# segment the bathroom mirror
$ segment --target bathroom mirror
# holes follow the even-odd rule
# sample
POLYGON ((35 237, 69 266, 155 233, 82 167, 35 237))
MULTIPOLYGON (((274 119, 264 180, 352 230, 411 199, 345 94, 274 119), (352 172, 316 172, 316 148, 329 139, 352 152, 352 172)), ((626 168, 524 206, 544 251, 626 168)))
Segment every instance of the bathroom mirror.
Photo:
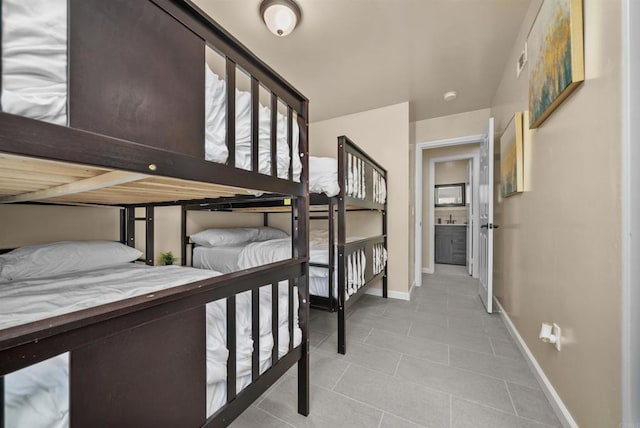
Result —
POLYGON ((447 184, 435 185, 435 207, 456 207, 465 206, 465 183, 459 183, 457 184, 447 184))

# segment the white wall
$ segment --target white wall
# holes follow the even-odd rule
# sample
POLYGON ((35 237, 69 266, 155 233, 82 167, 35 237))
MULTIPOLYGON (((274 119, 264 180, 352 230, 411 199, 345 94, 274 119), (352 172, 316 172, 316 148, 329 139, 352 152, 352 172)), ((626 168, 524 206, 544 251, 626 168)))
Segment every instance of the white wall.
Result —
MULTIPOLYGON (((389 259, 388 264, 389 290, 404 293, 408 292, 410 284, 409 272, 407 260, 409 256, 409 232, 408 219, 410 218, 409 199, 409 103, 394 105, 310 124, 310 154, 320 156, 336 156, 337 136, 346 135, 388 170, 388 243, 389 259)), ((359 223, 361 227, 363 222, 348 222, 347 234, 351 233, 348 227, 359 223)), ((375 227, 376 221, 371 221, 371 227, 375 227)))

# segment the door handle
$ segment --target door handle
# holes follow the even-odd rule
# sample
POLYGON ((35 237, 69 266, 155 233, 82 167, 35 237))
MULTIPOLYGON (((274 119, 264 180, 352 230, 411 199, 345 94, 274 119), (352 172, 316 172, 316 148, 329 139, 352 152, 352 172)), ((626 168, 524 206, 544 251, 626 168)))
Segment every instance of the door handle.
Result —
POLYGON ((499 227, 499 225, 491 223, 487 224, 485 224, 481 225, 481 228, 496 229, 500 228, 499 227))

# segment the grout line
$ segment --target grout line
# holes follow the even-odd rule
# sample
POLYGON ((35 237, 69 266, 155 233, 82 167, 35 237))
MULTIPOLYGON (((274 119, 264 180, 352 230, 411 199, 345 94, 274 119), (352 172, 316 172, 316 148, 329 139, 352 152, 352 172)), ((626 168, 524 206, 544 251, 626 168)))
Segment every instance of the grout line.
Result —
POLYGON ((400 354, 400 358, 399 358, 395 368, 392 376, 395 378, 404 355, 405 354, 400 354))
POLYGON ((552 427, 552 426, 538 420, 533 419, 528 417, 515 415, 516 414, 509 413, 501 409, 496 408, 483 403, 482 403, 462 397, 458 396, 455 398, 465 401, 500 413, 506 415, 525 421, 532 422, 540 426, 541 428, 546 427, 552 427))
POLYGON ((283 423, 290 427, 295 428, 295 425, 294 425, 283 419, 262 408, 258 407, 257 407, 259 410, 269 415, 283 423))
POLYGON ((519 416, 518 412, 515 405, 514 401, 507 383, 505 379, 504 383, 514 411, 517 416, 519 416))
POLYGON ((489 338, 489 342, 492 349, 493 355, 497 357, 499 357, 496 352, 495 349, 493 342, 490 336, 489 338))
MULTIPOLYGON (((351 363, 347 361, 347 365, 340 376, 335 383, 331 389, 333 392, 339 383, 343 378, 351 365, 351 363)), ((336 360, 339 361, 341 360, 336 360)))
POLYGON ((363 344, 366 344, 366 342, 369 337, 373 331, 375 327, 369 327, 370 330, 369 331, 365 337, 362 341, 363 344))
POLYGON ((382 422, 385 414, 385 412, 383 411, 380 417, 379 423, 378 424, 378 428, 380 428, 382 426, 382 422))

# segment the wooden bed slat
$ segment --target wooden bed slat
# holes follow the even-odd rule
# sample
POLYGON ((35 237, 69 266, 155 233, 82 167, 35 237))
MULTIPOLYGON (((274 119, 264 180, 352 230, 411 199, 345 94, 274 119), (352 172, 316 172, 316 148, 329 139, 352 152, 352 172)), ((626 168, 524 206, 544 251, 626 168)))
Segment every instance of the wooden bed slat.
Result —
POLYGON ((93 190, 139 180, 146 178, 146 175, 120 171, 114 171, 105 174, 58 186, 43 190, 12 196, 7 196, 0 198, 0 203, 10 203, 41 200, 56 197, 85 192, 93 190))

